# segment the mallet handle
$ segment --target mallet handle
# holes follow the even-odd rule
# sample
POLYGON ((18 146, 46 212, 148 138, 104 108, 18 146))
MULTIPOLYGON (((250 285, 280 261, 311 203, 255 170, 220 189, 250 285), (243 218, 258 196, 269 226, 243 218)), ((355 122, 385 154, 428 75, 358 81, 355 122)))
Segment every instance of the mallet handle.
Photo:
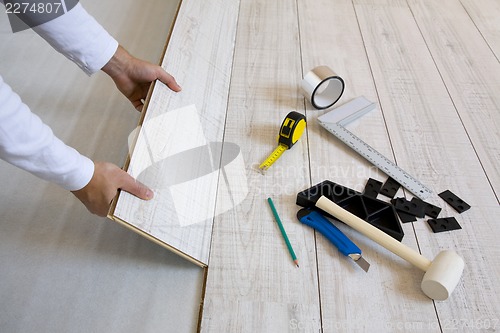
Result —
POLYGON ((316 203, 317 207, 330 214, 351 227, 374 241, 405 260, 424 271, 427 271, 432 262, 411 248, 393 238, 387 234, 339 206, 324 196, 321 196, 316 203))

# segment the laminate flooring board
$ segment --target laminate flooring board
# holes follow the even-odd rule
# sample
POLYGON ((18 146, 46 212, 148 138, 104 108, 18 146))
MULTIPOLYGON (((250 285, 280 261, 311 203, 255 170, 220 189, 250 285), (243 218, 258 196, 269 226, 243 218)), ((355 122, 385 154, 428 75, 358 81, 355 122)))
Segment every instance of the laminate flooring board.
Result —
MULTIPOLYGON (((344 332, 363 331, 386 332, 395 330, 396 325, 407 323, 423 323, 438 326, 433 304, 421 293, 420 286, 422 274, 403 260, 346 226, 336 223, 338 227, 362 249, 364 258, 371 263, 369 272, 365 273, 350 260, 341 254, 331 243, 317 234, 318 270, 324 332, 344 332)), ((324 64, 330 67, 346 81, 346 89, 339 105, 361 95, 378 104, 379 96, 371 73, 371 60, 367 56, 357 19, 357 13, 351 1, 336 1, 333 6, 327 1, 299 1, 299 14, 304 72, 317 65, 324 64)), ((316 117, 328 111, 317 111, 307 102, 309 148, 310 152, 312 183, 316 184, 326 179, 362 191, 368 178, 372 177, 384 181, 388 177, 317 124, 316 117)), ((391 142, 385 123, 385 108, 378 108, 346 127, 387 157, 394 160, 391 142)), ((418 249, 412 225, 403 225, 405 236, 403 242, 414 249, 418 249)))
MULTIPOLYGON (((452 296, 445 302, 435 302, 439 322, 442 328, 452 327, 454 320, 477 322, 483 318, 496 319, 499 312, 498 281, 499 271, 497 237, 495 216, 499 213, 500 208, 487 176, 488 170, 483 168, 484 163, 467 135, 468 123, 462 120, 456 109, 460 102, 452 93, 445 77, 439 70, 439 52, 427 46, 425 33, 429 28, 442 26, 445 17, 438 19, 433 16, 439 14, 411 11, 417 4, 412 2, 411 9, 406 1, 355 1, 355 6, 382 107, 398 164, 415 175, 423 182, 429 185, 436 195, 444 189, 450 189, 474 208, 459 216, 434 195, 428 202, 444 207, 441 216, 457 216, 463 230, 433 236, 425 224, 414 224, 420 251, 431 260, 440 250, 453 249, 463 257, 466 265, 463 277, 452 296), (433 17, 425 22, 431 26, 424 29, 418 23, 423 19, 420 15, 433 17)), ((467 53, 457 48, 456 58, 467 57, 467 53)), ((447 2, 448 8, 441 10, 453 12, 453 2, 447 2)), ((487 109, 488 117, 498 111, 487 109)), ((460 20, 458 16, 447 18, 451 20, 460 20)), ((458 81, 462 73, 456 73, 458 81)), ((455 33, 462 31, 456 27, 455 33)), ((456 59, 447 59, 452 63, 456 59)))
POLYGON ((459 0, 473 21, 479 31, 498 60, 500 61, 500 23, 498 19, 500 12, 500 3, 495 0, 459 0))
POLYGON ((161 65, 176 77, 184 91, 175 94, 162 83, 156 83, 147 105, 147 111, 142 122, 127 170, 130 174, 155 190, 155 199, 148 202, 139 199, 127 193, 121 193, 113 213, 114 218, 144 235, 202 265, 207 266, 217 190, 218 171, 221 157, 208 149, 210 143, 222 142, 232 64, 237 17, 238 3, 233 1, 220 0, 207 2, 183 1, 161 65))
MULTIPOLYGON (((202 269, 117 224, 90 214, 80 202, 69 193, 0 161, 0 308, 0 332, 166 332, 196 332, 204 273, 202 269)), ((139 114, 105 74, 99 73, 89 78, 75 65, 56 52, 31 30, 12 34, 6 15, 0 12, 0 71, 5 81, 9 83, 31 109, 45 121, 62 140, 95 160, 103 160, 122 165, 128 150, 126 137, 137 125, 139 114)), ((82 0, 84 7, 133 54, 155 63, 159 61, 177 5, 176 1, 152 0, 141 2, 128 0, 95 1, 82 0)))
POLYGON ((427 44, 460 118, 478 156, 491 185, 498 199, 500 188, 500 149, 497 144, 500 140, 500 134, 498 130, 500 126, 500 96, 498 92, 500 85, 500 63, 489 47, 476 25, 460 3, 454 0, 448 0, 436 3, 425 1, 410 1, 410 7, 417 23, 427 44))
POLYGON ((296 2, 292 0, 279 1, 251 0, 241 0, 225 135, 225 142, 232 142, 240 146, 245 161, 248 186, 248 197, 232 210, 219 216, 215 219, 201 326, 201 332, 281 332, 300 327, 310 331, 318 331, 321 326, 314 237, 313 232, 297 222, 295 199, 297 189, 306 188, 310 185, 308 166, 307 141, 303 138, 280 158, 264 175, 257 171, 258 165, 277 147, 276 138, 280 125, 287 113, 294 110, 304 113, 303 101, 298 89, 302 74, 301 70, 296 2), (295 267, 267 202, 268 197, 272 198, 300 263, 300 268, 295 267))
MULTIPOLYGON (((488 235, 494 227, 494 215, 500 211, 498 204, 498 194, 500 183, 500 151, 498 144, 500 137, 498 130, 500 126, 500 98, 497 91, 500 86, 500 64, 490 49, 461 5, 454 1, 444 1, 439 3, 421 2, 410 2, 411 9, 433 56, 465 129, 468 135, 489 183, 495 193, 496 200, 487 187, 488 182, 480 181, 477 187, 468 185, 469 189, 474 188, 476 193, 470 191, 468 196, 474 195, 480 198, 479 206, 487 208, 491 205, 491 216, 483 216, 487 209, 475 216, 471 216, 471 221, 476 227, 469 229, 476 237, 470 239, 471 244, 465 239, 466 246, 481 249, 485 245, 491 246, 493 253, 498 254, 499 250, 495 240, 496 236, 488 235), (479 224, 477 218, 482 218, 479 224), (433 25, 428 24, 432 21, 433 25)), ((467 318, 480 318, 480 316, 491 316, 500 309, 500 299, 485 294, 475 299, 481 311, 467 313, 467 318)), ((476 273, 472 280, 482 280, 485 276, 500 276, 500 264, 496 261, 489 262, 487 260, 478 267, 474 267, 476 273)), ((492 279, 490 288, 500 290, 498 279, 492 279)), ((468 177, 456 177, 465 184, 474 181, 468 177)), ((457 308, 450 308, 451 316, 456 316, 457 308)), ((478 180, 483 178, 478 176, 478 180)))
MULTIPOLYGON (((299 22, 301 37, 301 48, 303 75, 316 66, 323 64, 328 66, 345 80, 345 92, 333 109, 359 96, 363 95, 373 102, 378 103, 378 98, 370 71, 370 67, 368 62, 352 5, 351 1, 337 1, 335 6, 331 6, 328 1, 320 1, 312 3, 304 1, 299 1, 299 22), (332 27, 329 25, 332 19, 339 22, 332 27)), ((362 192, 368 178, 372 177, 381 180, 385 180, 386 176, 375 167, 348 147, 319 125, 317 118, 325 113, 332 112, 332 108, 325 110, 316 110, 309 101, 305 101, 308 119, 308 135, 312 181, 313 185, 327 179, 362 192)), ((392 153, 382 112, 379 108, 346 126, 352 132, 367 142, 386 156, 392 159, 392 153)))

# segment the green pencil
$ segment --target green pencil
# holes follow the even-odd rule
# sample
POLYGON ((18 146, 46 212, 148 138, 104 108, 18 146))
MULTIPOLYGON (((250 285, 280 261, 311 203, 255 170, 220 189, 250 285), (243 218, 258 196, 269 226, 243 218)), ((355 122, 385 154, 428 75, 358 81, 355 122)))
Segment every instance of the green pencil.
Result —
POLYGON ((299 266, 298 261, 290 242, 283 226, 279 216, 277 212, 273 202, 271 198, 267 198, 268 202, 271 208, 272 212, 279 227, 282 235, 285 241, 292 259, 296 265, 298 268, 299 266))

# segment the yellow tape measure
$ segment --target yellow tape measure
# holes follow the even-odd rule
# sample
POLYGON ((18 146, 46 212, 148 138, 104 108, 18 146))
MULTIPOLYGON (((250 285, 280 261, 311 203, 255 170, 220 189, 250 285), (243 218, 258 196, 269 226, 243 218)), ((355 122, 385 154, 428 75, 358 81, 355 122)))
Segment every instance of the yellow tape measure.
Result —
POLYGON ((299 139, 302 135, 305 129, 306 125, 306 120, 305 116, 295 111, 291 111, 286 117, 281 125, 281 126, 278 138, 278 147, 271 154, 259 167, 260 170, 264 171, 268 169, 284 152, 292 147, 299 139))

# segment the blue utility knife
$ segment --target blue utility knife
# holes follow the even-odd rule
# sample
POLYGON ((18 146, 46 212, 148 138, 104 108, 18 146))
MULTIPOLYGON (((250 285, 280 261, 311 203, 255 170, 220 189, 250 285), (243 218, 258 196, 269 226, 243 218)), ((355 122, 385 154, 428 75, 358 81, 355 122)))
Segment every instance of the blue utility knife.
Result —
POLYGON ((316 230, 325 236, 331 243, 335 245, 342 254, 349 257, 366 272, 368 271, 370 264, 362 257, 362 253, 358 246, 357 246, 333 224, 317 211, 303 208, 296 214, 300 222, 316 230))

